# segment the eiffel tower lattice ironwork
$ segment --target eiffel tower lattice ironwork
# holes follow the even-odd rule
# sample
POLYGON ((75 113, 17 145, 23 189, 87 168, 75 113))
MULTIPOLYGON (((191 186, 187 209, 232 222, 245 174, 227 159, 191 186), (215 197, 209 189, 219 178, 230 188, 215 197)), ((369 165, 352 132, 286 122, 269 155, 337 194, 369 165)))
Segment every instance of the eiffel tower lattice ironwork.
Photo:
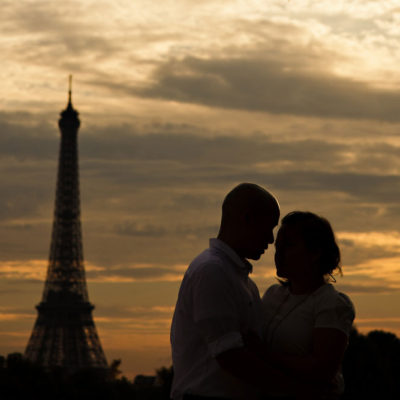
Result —
POLYGON ((80 122, 77 111, 73 108, 71 100, 71 76, 70 78, 68 106, 61 114, 59 125, 61 137, 54 218, 48 268, 42 300, 36 307, 38 311, 38 316, 25 352, 26 358, 45 367, 62 367, 70 371, 75 371, 88 368, 107 368, 107 363, 92 316, 94 306, 89 302, 85 274, 83 258, 80 211, 78 155, 78 145, 77 141, 80 122))

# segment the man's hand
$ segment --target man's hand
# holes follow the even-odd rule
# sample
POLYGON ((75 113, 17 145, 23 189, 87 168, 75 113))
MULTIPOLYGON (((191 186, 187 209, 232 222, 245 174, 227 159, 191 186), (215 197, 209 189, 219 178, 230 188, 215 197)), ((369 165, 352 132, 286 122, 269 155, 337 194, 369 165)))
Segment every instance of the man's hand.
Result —
POLYGON ((257 354, 260 354, 261 349, 263 349, 264 345, 262 341, 257 333, 251 330, 250 330, 246 332, 242 332, 242 338, 245 346, 249 351, 253 351, 257 354))
POLYGON ((267 393, 271 386, 280 385, 285 385, 287 382, 287 378, 280 370, 270 367, 263 359, 261 354, 249 349, 245 346, 240 348, 230 349, 216 356, 216 359, 222 369, 246 383, 253 386, 263 393, 267 393))

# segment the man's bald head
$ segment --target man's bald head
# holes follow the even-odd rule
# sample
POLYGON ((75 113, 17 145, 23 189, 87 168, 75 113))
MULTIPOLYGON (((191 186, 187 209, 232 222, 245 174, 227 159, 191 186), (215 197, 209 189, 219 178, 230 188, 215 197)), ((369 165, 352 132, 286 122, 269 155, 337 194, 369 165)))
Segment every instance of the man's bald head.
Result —
POLYGON ((279 213, 279 205, 277 199, 270 193, 259 185, 251 183, 241 183, 231 190, 225 197, 222 207, 222 223, 228 223, 233 222, 238 215, 244 212, 260 213, 264 214, 269 211, 272 213, 279 213))
POLYGON ((229 244, 242 256, 247 258, 258 259, 271 242, 273 244, 273 229, 278 222, 280 213, 279 209, 279 205, 275 197, 266 190, 258 185, 251 183, 242 183, 237 186, 228 193, 224 200, 222 207, 222 215, 220 231, 218 237, 229 244))

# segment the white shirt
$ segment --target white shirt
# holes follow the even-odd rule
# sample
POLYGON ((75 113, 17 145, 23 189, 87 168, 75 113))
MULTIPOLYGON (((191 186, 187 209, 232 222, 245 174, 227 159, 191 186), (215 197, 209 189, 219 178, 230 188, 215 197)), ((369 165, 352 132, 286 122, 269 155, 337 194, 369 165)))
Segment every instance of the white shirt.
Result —
POLYGON ((244 346, 241 333, 250 330, 262 334, 262 305, 257 285, 247 276, 252 269, 251 264, 237 255, 227 244, 217 239, 211 239, 209 248, 194 259, 185 273, 180 289, 171 327, 171 340, 174 374, 171 395, 174 399, 180 399, 185 394, 250 399, 252 389, 220 368, 215 357, 227 350, 244 346))
MULTIPOLYGON (((264 306, 264 338, 268 347, 271 351, 283 354, 303 356, 312 353, 313 328, 332 328, 340 330, 348 336, 355 316, 354 306, 348 296, 336 290, 333 285, 326 283, 310 294, 302 295, 292 294, 287 286, 276 284, 267 289, 262 299, 264 306)), ((337 376, 338 385, 337 390, 342 392, 343 386, 342 375, 337 376)), ((274 390, 274 394, 287 394, 288 387, 274 390)))

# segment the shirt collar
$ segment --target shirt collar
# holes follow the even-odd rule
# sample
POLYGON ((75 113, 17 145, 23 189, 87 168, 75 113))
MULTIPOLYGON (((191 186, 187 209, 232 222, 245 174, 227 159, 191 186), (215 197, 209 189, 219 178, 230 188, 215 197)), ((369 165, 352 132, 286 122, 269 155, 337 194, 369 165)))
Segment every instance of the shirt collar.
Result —
POLYGON ((235 265, 237 267, 247 275, 252 272, 253 267, 251 263, 244 258, 242 258, 227 244, 221 240, 217 238, 211 238, 209 244, 210 242, 210 248, 214 248, 221 251, 230 258, 230 259, 235 265))

